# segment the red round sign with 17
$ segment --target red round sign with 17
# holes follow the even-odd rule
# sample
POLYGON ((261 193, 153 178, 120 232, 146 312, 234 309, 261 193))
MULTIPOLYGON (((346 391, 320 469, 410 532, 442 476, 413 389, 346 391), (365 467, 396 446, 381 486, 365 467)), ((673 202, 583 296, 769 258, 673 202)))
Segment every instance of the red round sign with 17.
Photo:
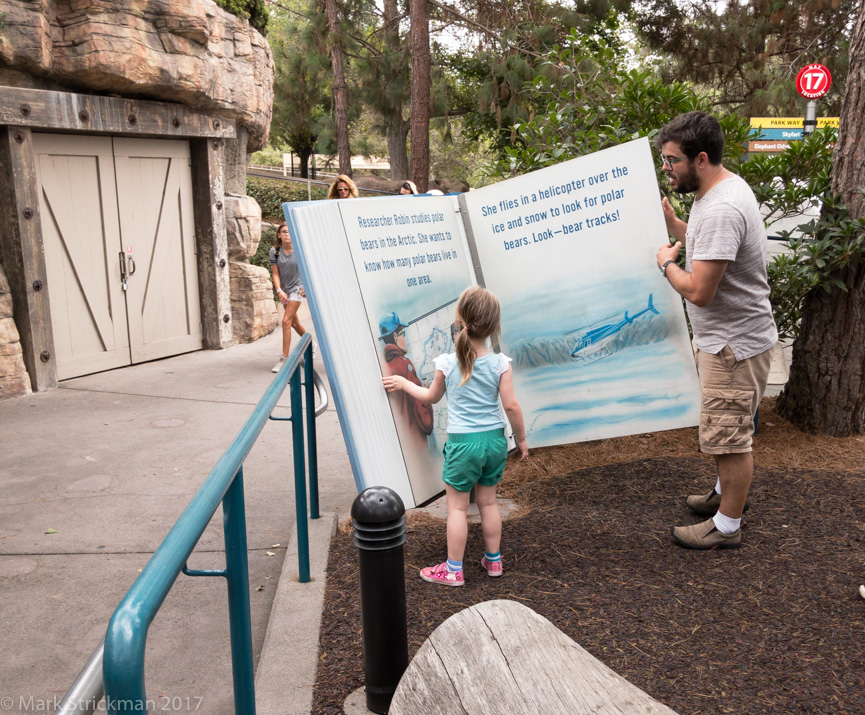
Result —
POLYGON ((796 88, 799 94, 807 99, 816 99, 822 97, 827 94, 831 85, 831 73, 826 67, 820 64, 811 64, 801 69, 796 78, 796 88))

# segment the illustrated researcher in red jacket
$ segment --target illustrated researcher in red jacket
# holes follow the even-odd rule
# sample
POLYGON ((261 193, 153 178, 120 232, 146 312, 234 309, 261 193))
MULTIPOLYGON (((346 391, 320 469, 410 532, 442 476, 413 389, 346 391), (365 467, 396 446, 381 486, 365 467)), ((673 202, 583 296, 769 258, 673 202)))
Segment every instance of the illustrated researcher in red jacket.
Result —
MULTIPOLYGON (((412 362, 407 353, 404 330, 408 325, 401 322, 397 312, 392 312, 382 316, 379 323, 380 339, 384 344, 384 355, 390 375, 399 375, 418 385, 422 385, 412 362)), ((425 436, 430 435, 433 429, 433 406, 424 404, 402 391, 390 394, 394 415, 401 414, 408 425, 425 436)))

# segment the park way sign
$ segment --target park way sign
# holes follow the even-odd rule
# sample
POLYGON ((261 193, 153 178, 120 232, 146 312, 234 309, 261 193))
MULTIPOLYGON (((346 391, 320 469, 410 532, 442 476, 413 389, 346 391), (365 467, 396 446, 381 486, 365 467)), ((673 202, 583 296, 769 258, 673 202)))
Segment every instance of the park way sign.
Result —
POLYGON ((811 64, 801 69, 796 78, 796 88, 798 93, 805 98, 811 100, 819 99, 827 94, 831 86, 832 79, 830 71, 824 66, 820 64, 811 64))

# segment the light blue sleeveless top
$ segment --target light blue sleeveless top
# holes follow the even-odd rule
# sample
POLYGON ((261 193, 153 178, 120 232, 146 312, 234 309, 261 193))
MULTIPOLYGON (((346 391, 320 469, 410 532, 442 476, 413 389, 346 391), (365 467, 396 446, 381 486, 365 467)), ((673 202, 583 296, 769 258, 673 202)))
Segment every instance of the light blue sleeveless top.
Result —
POLYGON ((448 417, 448 433, 459 434, 480 432, 505 427, 507 423, 501 409, 499 398, 499 383, 501 375, 509 369, 510 358, 500 353, 491 352, 475 361, 471 378, 461 387, 462 376, 455 353, 442 355, 434 359, 435 369, 441 371, 445 377, 448 417))

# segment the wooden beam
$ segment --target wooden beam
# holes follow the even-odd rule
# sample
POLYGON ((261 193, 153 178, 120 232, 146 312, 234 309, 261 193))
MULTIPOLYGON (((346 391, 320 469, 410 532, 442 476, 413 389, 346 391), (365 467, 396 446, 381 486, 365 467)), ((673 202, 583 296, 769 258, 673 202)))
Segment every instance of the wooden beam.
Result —
POLYGON ((231 316, 228 252, 224 199, 223 142, 215 139, 205 140, 190 141, 192 165, 193 198, 198 258, 203 341, 206 348, 219 349, 228 347, 234 343, 231 316))
POLYGON ((2 87, 0 94, 0 124, 58 131, 69 131, 118 135, 187 138, 205 137, 220 138, 234 138, 236 134, 235 122, 220 115, 203 113, 178 104, 13 87, 2 87))
POLYGON ((22 127, 0 127, 0 186, 4 187, 0 194, 0 252, 11 290, 15 322, 19 333, 24 362, 34 391, 45 390, 57 386, 57 370, 49 305, 48 286, 43 246, 35 162, 30 129, 22 127))

